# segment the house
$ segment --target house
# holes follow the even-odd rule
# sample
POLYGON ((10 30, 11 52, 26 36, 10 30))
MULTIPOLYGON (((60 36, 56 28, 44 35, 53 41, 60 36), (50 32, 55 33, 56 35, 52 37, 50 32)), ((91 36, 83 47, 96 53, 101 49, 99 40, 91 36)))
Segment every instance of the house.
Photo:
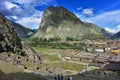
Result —
POLYGON ((99 54, 95 55, 92 61, 92 62, 89 63, 89 66, 102 67, 105 65, 108 60, 110 56, 111 55, 103 54, 99 54))
POLYGON ((114 54, 119 54, 120 52, 120 48, 118 48, 110 50, 111 53, 114 54))
POLYGON ((95 47, 94 52, 104 53, 105 52, 105 48, 96 48, 95 47))
POLYGON ((110 50, 110 48, 104 47, 91 47, 87 48, 87 51, 90 52, 95 52, 100 53, 104 53, 110 50))
POLYGON ((120 71, 120 54, 116 54, 114 55, 110 58, 108 63, 106 64, 105 69, 107 70, 116 71, 120 71))
POLYGON ((91 64, 90 62, 88 66, 101 67, 104 65, 104 62, 100 61, 92 61, 91 64))
POLYGON ((94 57, 93 55, 81 55, 80 57, 80 61, 83 62, 87 63, 91 62, 94 57))

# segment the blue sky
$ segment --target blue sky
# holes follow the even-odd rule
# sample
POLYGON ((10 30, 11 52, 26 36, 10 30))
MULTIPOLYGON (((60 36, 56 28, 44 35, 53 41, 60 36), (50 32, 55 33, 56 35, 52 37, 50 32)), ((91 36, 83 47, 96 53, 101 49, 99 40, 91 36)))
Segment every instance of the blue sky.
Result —
POLYGON ((90 22, 102 27, 105 28, 105 29, 115 33, 119 31, 120 31, 120 0, 0 0, 0 12, 2 13, 8 18, 12 20, 25 26, 26 27, 34 29, 35 28, 37 29, 39 26, 42 16, 44 10, 48 7, 52 5, 55 6, 62 6, 66 8, 75 14, 81 20, 86 22, 90 22))

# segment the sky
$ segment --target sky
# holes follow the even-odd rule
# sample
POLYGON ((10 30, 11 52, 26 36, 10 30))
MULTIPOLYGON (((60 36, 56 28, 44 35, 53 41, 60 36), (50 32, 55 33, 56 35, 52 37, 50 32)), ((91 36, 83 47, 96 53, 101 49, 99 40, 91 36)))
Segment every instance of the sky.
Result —
POLYGON ((0 12, 6 16, 7 18, 20 24, 26 27, 33 29, 37 29, 39 27, 41 19, 42 19, 42 15, 45 9, 52 5, 55 6, 62 6, 64 7, 75 14, 79 19, 85 22, 88 22, 93 23, 103 28, 104 28, 109 31, 115 33, 119 31, 120 31, 120 0, 0 0, 0 12))

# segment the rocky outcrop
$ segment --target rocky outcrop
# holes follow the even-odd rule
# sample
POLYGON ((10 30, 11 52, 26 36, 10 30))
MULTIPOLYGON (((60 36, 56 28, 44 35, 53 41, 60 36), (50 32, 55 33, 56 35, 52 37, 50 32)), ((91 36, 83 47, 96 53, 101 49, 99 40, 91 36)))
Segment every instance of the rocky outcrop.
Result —
POLYGON ((12 52, 16 53, 17 52, 21 52, 22 48, 21 40, 20 40, 14 30, 13 26, 9 20, 7 20, 0 12, 0 52, 4 52, 4 51, 8 52, 12 52))
POLYGON ((39 60, 40 60, 40 57, 38 55, 30 46, 22 44, 21 41, 17 35, 12 24, 9 20, 6 19, 8 18, 3 17, 5 16, 0 13, 0 53, 5 52, 11 52, 19 55, 26 56, 27 56, 32 59, 39 60))
POLYGON ((40 24, 39 29, 35 35, 32 37, 37 38, 35 37, 40 38, 48 38, 46 39, 52 38, 56 38, 56 37, 61 39, 65 39, 69 37, 69 38, 78 39, 78 40, 81 39, 103 39, 107 38, 106 34, 108 35, 106 30, 105 29, 103 34, 103 29, 93 24, 89 23, 82 22, 78 17, 71 12, 63 7, 55 7, 51 6, 45 10, 43 14, 42 19, 40 24))
POLYGON ((27 44, 23 44, 23 49, 28 57, 34 60, 41 60, 40 56, 30 47, 31 46, 27 44))

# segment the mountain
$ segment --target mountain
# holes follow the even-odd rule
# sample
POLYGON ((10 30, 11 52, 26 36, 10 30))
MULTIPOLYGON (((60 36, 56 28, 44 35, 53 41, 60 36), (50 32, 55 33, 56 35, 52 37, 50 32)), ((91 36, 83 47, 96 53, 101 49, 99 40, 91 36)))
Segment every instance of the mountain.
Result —
POLYGON ((93 24, 89 23, 82 22, 79 18, 75 17, 77 16, 75 15, 71 12, 65 8, 61 6, 59 7, 55 7, 51 6, 49 7, 44 11, 41 22, 39 28, 37 32, 33 37, 34 38, 48 38, 46 39, 53 38, 59 38, 65 40, 67 38, 71 38, 80 40, 81 39, 104 39, 108 37, 107 35, 110 34, 107 31, 93 24))
POLYGON ((113 35, 113 33, 108 31, 104 29, 101 29, 101 32, 107 37, 111 39, 113 35))
POLYGON ((21 42, 21 41, 17 35, 14 29, 14 27, 11 22, 12 21, 10 21, 6 18, 0 13, 0 53, 5 52, 10 52, 18 54, 24 56, 26 56, 32 59, 39 60, 40 60, 40 58, 38 54, 29 46, 21 42))
POLYGON ((5 16, 0 13, 0 52, 4 52, 4 51, 8 52, 12 51, 10 52, 17 52, 18 50, 22 50, 22 46, 21 41, 18 37, 14 30, 13 26, 10 21, 9 21, 4 17, 5 16))
POLYGON ((20 38, 27 38, 33 35, 36 31, 25 27, 17 23, 13 22, 12 23, 13 25, 17 34, 20 38))
POLYGON ((115 39, 120 39, 120 30, 119 32, 113 35, 112 38, 115 39))

